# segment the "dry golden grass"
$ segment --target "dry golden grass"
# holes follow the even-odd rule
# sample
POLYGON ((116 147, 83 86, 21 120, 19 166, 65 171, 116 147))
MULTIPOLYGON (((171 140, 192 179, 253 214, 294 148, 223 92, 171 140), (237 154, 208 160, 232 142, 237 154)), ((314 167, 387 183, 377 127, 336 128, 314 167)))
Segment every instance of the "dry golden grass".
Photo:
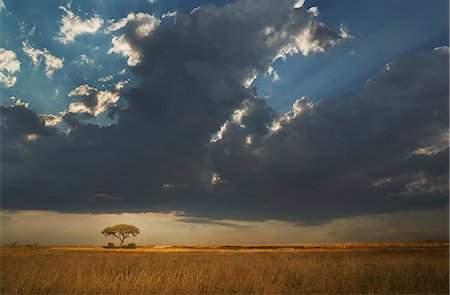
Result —
POLYGON ((5 247, 0 249, 1 259, 0 294, 323 294, 362 293, 393 294, 449 294, 449 268, 448 243, 434 244, 430 243, 359 244, 247 246, 205 247, 150 247, 133 250, 108 250, 97 247, 61 247, 33 249, 24 247, 9 248, 5 247))

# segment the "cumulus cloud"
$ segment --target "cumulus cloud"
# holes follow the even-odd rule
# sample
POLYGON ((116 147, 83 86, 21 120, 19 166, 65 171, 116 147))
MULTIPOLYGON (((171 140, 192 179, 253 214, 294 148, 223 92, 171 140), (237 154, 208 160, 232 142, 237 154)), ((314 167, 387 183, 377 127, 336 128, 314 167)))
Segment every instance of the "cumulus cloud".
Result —
POLYGON ((22 42, 23 50, 27 56, 31 58, 32 63, 36 66, 39 66, 42 61, 44 62, 45 66, 45 73, 47 77, 51 79, 55 71, 62 68, 64 63, 64 58, 59 58, 53 55, 45 48, 42 50, 33 48, 27 41, 22 42))
POLYGON ((271 76, 272 76, 272 81, 274 81, 275 82, 280 80, 279 74, 274 70, 273 66, 269 65, 271 66, 268 66, 267 70, 266 75, 271 76))
POLYGON ((221 132, 220 140, 214 142, 212 156, 213 169, 229 184, 221 186, 223 196, 229 193, 245 196, 251 195, 254 203, 262 202, 270 204, 265 212, 259 212, 261 218, 278 210, 279 214, 272 217, 288 216, 308 220, 320 219, 329 216, 359 214, 363 212, 380 212, 446 203, 448 191, 448 94, 447 84, 448 74, 448 57, 434 51, 410 56, 405 56, 391 63, 389 71, 384 68, 359 91, 354 101, 329 100, 316 103, 304 97, 294 103, 291 111, 284 115, 274 117, 266 130, 255 132, 240 127, 253 121, 251 115, 237 122, 229 119, 225 131, 221 132), (246 144, 249 137, 261 137, 250 145, 246 144))
POLYGON ((20 71, 20 62, 17 58, 16 54, 12 51, 4 48, 0 48, 0 82, 4 87, 9 88, 13 86, 16 83, 17 79, 13 74, 20 71))
MULTIPOLYGON (((112 22, 110 26, 106 30, 108 33, 117 31, 127 27, 131 34, 141 39, 147 37, 150 33, 156 29, 160 22, 155 16, 140 12, 142 13, 129 13, 127 17, 121 19, 116 22, 112 22)), ((113 46, 107 53, 117 53, 127 57, 127 64, 130 66, 136 66, 140 61, 140 55, 139 51, 135 49, 130 42, 126 33, 121 35, 112 37, 112 42, 113 46)))
POLYGON ((76 37, 83 34, 93 34, 97 32, 103 24, 103 20, 97 16, 94 16, 88 19, 83 20, 79 16, 74 14, 71 10, 70 5, 65 6, 58 7, 65 12, 60 22, 61 25, 58 33, 57 40, 64 44, 69 44, 67 43, 73 42, 76 37))
MULTIPOLYGON (((321 23, 313 23, 313 25, 309 26, 304 30, 293 36, 291 42, 279 50, 279 51, 275 58, 276 59, 280 58, 284 60, 290 55, 301 53, 306 56, 311 53, 322 52, 326 51, 335 45, 340 40, 348 39, 351 37, 345 29, 342 26, 339 34, 329 30, 326 26, 321 23)), ((314 13, 308 11, 313 16, 318 16, 314 13)), ((273 42, 272 37, 269 42, 273 42)), ((268 33, 269 36, 272 33, 268 33)))
MULTIPOLYGON (((105 113, 112 119, 114 112, 121 108, 118 105, 120 95, 128 81, 120 81, 112 85, 113 90, 100 90, 87 84, 83 84, 75 88, 69 92, 68 97, 80 100, 70 103, 66 109, 56 114, 36 114, 43 122, 45 126, 50 128, 55 127, 63 134, 70 134, 72 129, 83 124, 93 124, 97 126, 102 126, 106 124, 113 123, 94 121, 88 121, 91 119, 96 118, 105 113)), ((103 77, 106 79, 109 81, 109 77, 103 77)))
POLYGON ((61 123, 62 121, 62 116, 60 116, 52 114, 41 114, 40 116, 44 122, 44 125, 47 126, 55 126, 61 123))
POLYGON ((315 16, 318 16, 320 14, 319 10, 317 6, 312 6, 314 7, 310 7, 308 10, 308 12, 315 16))
POLYGON ((442 181, 448 177, 448 147, 428 153, 414 153, 417 149, 437 145, 437 138, 448 130, 448 55, 440 50, 405 56, 391 62, 389 71, 383 68, 350 99, 331 99, 315 102, 306 97, 297 100, 288 114, 277 114, 247 83, 256 75, 267 74, 273 60, 295 54, 321 53, 349 37, 345 30, 333 30, 302 8, 294 8, 296 1, 240 0, 222 6, 204 5, 189 14, 177 13, 177 22, 156 28, 145 37, 139 36, 130 20, 120 30, 131 49, 139 53, 140 62, 130 69, 141 80, 138 87, 121 91, 128 104, 127 108, 117 109, 114 94, 123 84, 110 91, 102 90, 83 84, 71 92, 72 97, 82 100, 73 103, 64 119, 73 128, 69 134, 54 135, 38 115, 32 112, 26 115, 42 129, 36 130, 9 128, 9 124, 20 126, 21 118, 12 110, 24 108, 17 106, 7 108, 10 119, 1 127, 12 135, 6 140, 9 147, 2 156, 21 165, 10 165, 2 174, 2 205, 10 209, 47 209, 78 212, 183 211, 185 217, 289 220, 297 222, 322 222, 337 217, 438 207, 447 204, 448 184, 442 181), (95 116, 107 110, 117 115, 118 123, 108 126, 85 124, 77 115, 95 116), (106 204, 89 200, 96 194, 110 195, 124 200, 106 204), (27 141, 15 134, 38 134, 39 140, 27 141))
POLYGON ((310 111, 317 105, 308 99, 310 98, 304 96, 299 99, 296 100, 292 106, 292 107, 291 111, 290 111, 285 114, 274 119, 269 128, 269 135, 279 130, 284 126, 288 124, 292 120, 299 116, 303 111, 310 111))
POLYGON ((21 106, 25 108, 28 108, 29 104, 30 103, 25 102, 24 103, 21 99, 14 96, 11 96, 9 99, 10 104, 8 105, 15 106, 21 106))
POLYGON ((112 22, 112 23, 106 30, 106 32, 113 32, 121 29, 125 27, 129 24, 133 27, 133 30, 136 35, 142 38, 147 36, 158 26, 160 22, 155 16, 145 13, 140 12, 136 14, 134 13, 129 13, 126 18, 122 18, 116 22, 112 22))
POLYGON ((119 91, 107 91, 109 90, 101 91, 86 84, 83 84, 72 90, 69 94, 70 97, 84 97, 83 101, 78 102, 70 103, 67 111, 70 113, 86 113, 94 117, 97 117, 101 114, 106 111, 113 106, 115 106, 119 99, 120 98, 119 91))
POLYGON ((298 0, 294 2, 294 6, 292 7, 296 8, 300 8, 304 5, 305 1, 306 0, 298 0))
POLYGON ((3 0, 0 0, 0 13, 1 11, 6 9, 6 7, 3 0))
POLYGON ((444 45, 445 46, 441 46, 434 48, 434 50, 433 51, 438 54, 446 55, 449 54, 450 50, 450 48, 448 46, 444 45))
POLYGON ((108 53, 111 54, 111 53, 115 53, 120 54, 127 58, 127 62, 128 66, 135 66, 141 61, 140 57, 140 53, 134 49, 126 38, 124 34, 118 37, 114 36, 112 40, 113 47, 109 49, 108 53))

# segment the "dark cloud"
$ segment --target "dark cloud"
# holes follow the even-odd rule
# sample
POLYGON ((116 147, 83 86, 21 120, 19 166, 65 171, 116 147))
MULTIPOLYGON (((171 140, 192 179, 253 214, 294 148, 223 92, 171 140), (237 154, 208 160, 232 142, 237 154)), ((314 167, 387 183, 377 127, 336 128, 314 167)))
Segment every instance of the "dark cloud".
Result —
MULTIPOLYGON (((133 70, 142 83, 136 88, 122 92, 127 100, 127 109, 113 109, 119 118, 117 125, 101 126, 87 123, 75 114, 68 112, 63 118, 72 128, 69 134, 57 134, 40 120, 37 114, 21 106, 3 107, 6 111, 2 125, 2 159, 2 209, 48 209, 73 212, 182 211, 184 215, 199 218, 281 219, 308 222, 322 221, 332 217, 432 207, 447 203, 448 154, 440 139, 448 130, 448 52, 437 51, 402 57, 381 71, 356 94, 354 100, 328 100, 315 103, 304 97, 296 102, 291 113, 280 116, 264 102, 248 84, 253 77, 267 72, 272 61, 296 53, 304 54, 325 51, 347 36, 345 32, 337 33, 318 21, 303 9, 293 9, 293 1, 253 1, 247 0, 221 6, 205 5, 188 15, 178 14, 175 24, 157 27, 148 37, 136 36, 132 21, 123 37, 140 56, 141 61, 133 70), (29 132, 38 135, 32 140, 22 139, 29 132)), ((100 109, 98 101, 90 111, 100 109)))
POLYGON ((95 194, 91 196, 90 201, 95 202, 100 202, 115 201, 122 200, 121 198, 115 197, 108 194, 103 194, 99 193, 101 194, 95 194))
MULTIPOLYGON (((277 219, 284 215, 309 219, 406 209, 423 206, 433 206, 447 200, 448 188, 448 53, 431 52, 410 56, 404 56, 383 69, 359 91, 355 100, 330 100, 314 103, 303 97, 294 104, 292 112, 278 119, 279 129, 268 130, 263 141, 253 145, 245 146, 245 128, 231 128, 225 132, 223 140, 213 147, 213 162, 219 175, 237 191, 239 196, 254 196, 249 204, 265 204, 267 210, 273 212, 278 210, 277 219), (427 146, 434 152, 426 154, 420 150, 427 146), (436 138, 444 138, 444 144, 437 144, 436 138)), ((257 211, 263 206, 254 207, 257 211)))
POLYGON ((178 222, 189 223, 198 224, 202 224, 215 225, 227 227, 244 228, 248 227, 249 226, 239 224, 215 220, 206 218, 188 217, 182 217, 175 220, 178 222))
POLYGON ((23 104, 12 104, 14 105, 2 106, 0 107, 1 121, 1 162, 11 164, 20 162, 19 150, 26 151, 33 141, 42 136, 50 136, 56 134, 56 130, 50 128, 46 128, 43 120, 38 117, 35 112, 27 108, 27 106, 23 104))

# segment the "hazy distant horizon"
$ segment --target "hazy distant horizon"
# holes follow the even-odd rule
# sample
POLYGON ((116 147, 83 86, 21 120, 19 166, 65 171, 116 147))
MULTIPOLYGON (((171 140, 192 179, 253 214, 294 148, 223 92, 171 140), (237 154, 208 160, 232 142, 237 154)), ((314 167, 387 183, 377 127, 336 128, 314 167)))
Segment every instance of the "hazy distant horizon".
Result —
POLYGON ((347 218, 334 219, 324 224, 312 225, 298 225, 293 223, 278 221, 252 221, 191 219, 174 214, 152 213, 94 214, 72 214, 42 211, 23 211, 9 212, 4 210, 0 211, 1 223, 1 245, 17 242, 22 245, 27 244, 32 245, 37 243, 42 246, 70 246, 74 245, 85 246, 91 245, 102 246, 112 241, 117 244, 117 240, 106 238, 100 233, 105 227, 123 223, 136 225, 140 230, 140 234, 136 237, 128 240, 142 246, 149 245, 254 244, 332 243, 349 242, 397 242, 448 241, 448 230, 447 207, 438 209, 416 212, 400 212, 389 214, 379 214, 347 218))

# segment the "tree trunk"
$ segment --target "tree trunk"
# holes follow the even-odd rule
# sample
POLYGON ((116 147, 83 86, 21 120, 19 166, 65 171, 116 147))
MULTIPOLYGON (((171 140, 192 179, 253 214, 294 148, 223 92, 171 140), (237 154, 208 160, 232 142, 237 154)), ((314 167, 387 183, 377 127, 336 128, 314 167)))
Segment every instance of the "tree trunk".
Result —
POLYGON ((125 239, 120 239, 120 247, 122 247, 124 240, 125 239))

